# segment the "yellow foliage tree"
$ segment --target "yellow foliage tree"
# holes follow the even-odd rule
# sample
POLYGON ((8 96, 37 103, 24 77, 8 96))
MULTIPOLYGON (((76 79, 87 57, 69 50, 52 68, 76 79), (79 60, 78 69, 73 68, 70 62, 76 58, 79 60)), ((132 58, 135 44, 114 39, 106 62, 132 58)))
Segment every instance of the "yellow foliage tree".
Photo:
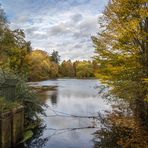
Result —
POLYGON ((27 57, 27 61, 28 61, 27 63, 29 67, 29 80, 34 81, 44 80, 52 78, 54 78, 58 77, 58 64, 54 63, 56 62, 51 61, 51 57, 48 54, 48 53, 42 50, 35 50, 31 52, 27 57))
POLYGON ((147 0, 111 0, 108 4, 102 16, 99 21, 100 31, 96 37, 92 37, 93 42, 95 46, 97 54, 95 58, 98 63, 99 67, 96 75, 104 82, 113 87, 112 91, 117 97, 128 101, 133 109, 136 116, 140 118, 147 125, 148 113, 148 103, 146 102, 148 94, 148 85, 146 81, 148 77, 148 14, 147 7, 148 9, 148 4, 147 0))

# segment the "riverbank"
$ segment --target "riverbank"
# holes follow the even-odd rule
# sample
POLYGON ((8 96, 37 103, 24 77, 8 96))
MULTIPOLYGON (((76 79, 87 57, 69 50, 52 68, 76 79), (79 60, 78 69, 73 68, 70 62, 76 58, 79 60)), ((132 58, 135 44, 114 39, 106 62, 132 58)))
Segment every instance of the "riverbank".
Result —
POLYGON ((33 90, 34 94, 36 91, 36 93, 40 93, 41 92, 54 90, 58 87, 56 86, 46 86, 48 85, 38 86, 33 84, 32 86, 31 82, 29 85, 28 83, 28 87, 32 90, 33 90))
POLYGON ((114 148, 112 147, 120 148, 122 147, 127 148, 131 147, 132 148, 147 148, 148 144, 148 130, 143 124, 142 126, 138 118, 134 117, 130 108, 124 108, 121 104, 119 105, 114 106, 112 111, 107 113, 106 116, 100 116, 99 121, 100 123, 101 121, 102 127, 97 131, 96 131, 94 135, 95 135, 94 142, 95 140, 95 146, 99 148, 100 147, 107 148, 109 147, 114 148))
POLYGON ((54 80, 63 79, 76 79, 85 80, 90 79, 95 80, 98 78, 94 77, 86 77, 82 78, 76 77, 58 77, 54 78, 50 78, 46 79, 48 78, 35 80, 30 80, 27 82, 28 84, 32 83, 36 84, 35 83, 49 80, 54 81, 54 80))

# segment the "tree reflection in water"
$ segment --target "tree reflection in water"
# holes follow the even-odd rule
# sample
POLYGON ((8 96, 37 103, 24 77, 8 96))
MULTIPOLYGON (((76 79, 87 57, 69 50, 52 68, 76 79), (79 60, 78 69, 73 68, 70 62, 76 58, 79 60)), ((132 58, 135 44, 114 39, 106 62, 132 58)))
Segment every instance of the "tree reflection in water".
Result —
POLYGON ((50 98, 51 102, 51 103, 54 107, 56 105, 58 100, 57 99, 57 91, 53 91, 53 92, 50 98))

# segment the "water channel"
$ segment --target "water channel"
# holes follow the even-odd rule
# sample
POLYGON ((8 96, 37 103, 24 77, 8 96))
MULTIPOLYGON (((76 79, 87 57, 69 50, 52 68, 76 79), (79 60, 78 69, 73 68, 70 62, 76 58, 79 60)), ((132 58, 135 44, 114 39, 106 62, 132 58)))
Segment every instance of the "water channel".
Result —
POLYGON ((83 116, 98 116, 98 113, 102 113, 106 110, 110 110, 111 108, 109 104, 104 100, 98 92, 99 92, 102 85, 98 80, 88 79, 83 80, 79 79, 59 79, 55 80, 50 80, 32 83, 30 85, 41 86, 55 86, 55 90, 45 91, 39 95, 47 101, 45 102, 48 107, 45 108, 45 110, 47 117, 42 117, 43 121, 43 127, 37 131, 37 136, 34 137, 28 144, 30 148, 94 148, 93 136, 94 137, 93 133, 100 127, 99 123, 96 119, 88 118, 83 118, 83 116), (88 127, 96 127, 94 128, 86 128, 88 127), (81 117, 74 117, 79 116, 81 117))

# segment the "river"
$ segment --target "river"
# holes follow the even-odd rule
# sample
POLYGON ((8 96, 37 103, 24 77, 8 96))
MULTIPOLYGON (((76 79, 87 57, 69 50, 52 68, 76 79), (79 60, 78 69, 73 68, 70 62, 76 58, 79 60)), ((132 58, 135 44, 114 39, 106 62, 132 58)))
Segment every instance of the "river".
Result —
POLYGON ((98 116, 98 112, 102 112, 102 113, 106 110, 110 110, 111 108, 109 104, 104 100, 98 92, 99 92, 102 85, 98 80, 88 79, 83 80, 79 79, 59 79, 55 80, 50 80, 32 83, 32 85, 45 86, 56 86, 56 90, 47 91, 43 92, 39 97, 44 97, 46 105, 48 105, 45 110, 47 117, 41 117, 43 120, 43 128, 36 130, 36 135, 28 142, 26 147, 35 148, 90 148, 94 147, 93 137, 93 133, 100 127, 99 123, 96 119, 84 118, 75 117, 70 115, 81 116, 98 116), (92 127, 92 126, 96 128, 84 128, 87 127, 92 127), (77 128, 83 128, 81 129, 75 129, 77 128))

